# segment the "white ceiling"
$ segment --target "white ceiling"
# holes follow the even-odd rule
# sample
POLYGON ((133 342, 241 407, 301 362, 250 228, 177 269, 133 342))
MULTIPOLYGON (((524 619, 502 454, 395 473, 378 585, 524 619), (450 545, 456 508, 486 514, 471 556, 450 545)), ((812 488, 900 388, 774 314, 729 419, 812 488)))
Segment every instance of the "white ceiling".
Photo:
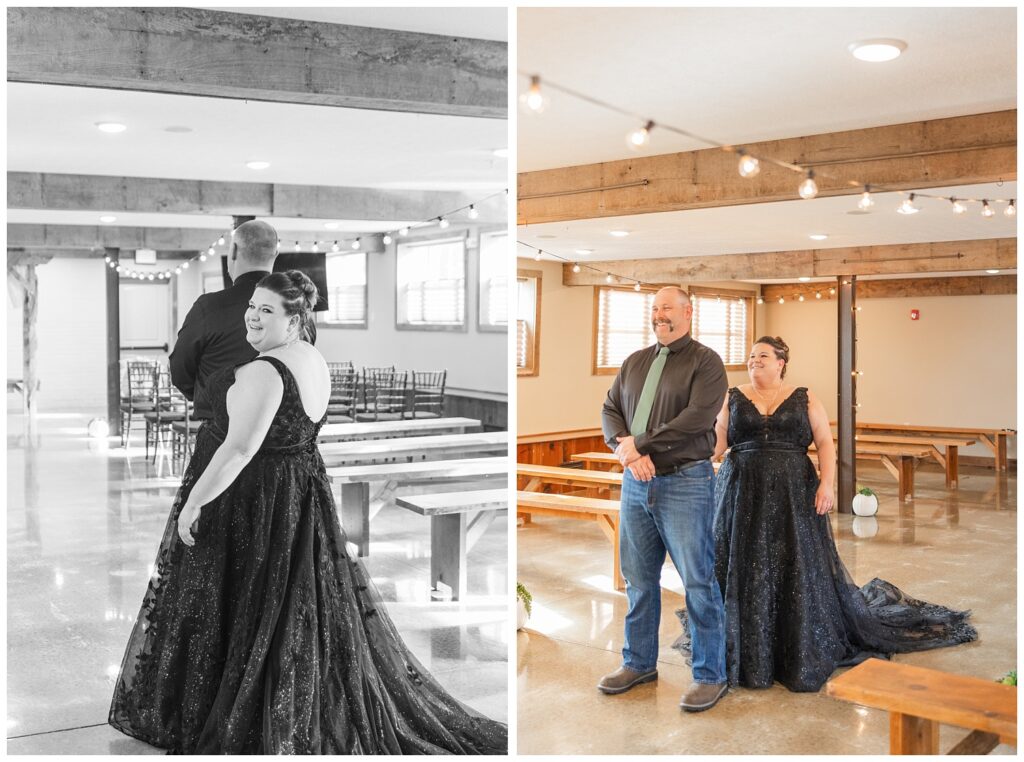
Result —
MULTIPOLYGON (((1016 108, 1016 9, 1010 8, 521 8, 518 12, 518 68, 654 119, 719 141, 734 144, 1016 108), (870 64, 855 60, 846 49, 849 42, 880 37, 903 39, 909 46, 893 63, 870 64)), ((793 201, 523 226, 517 230, 517 239, 579 261, 651 258, 1016 236, 1015 217, 980 218, 977 205, 961 216, 951 214, 949 202, 919 198, 920 213, 909 217, 894 213, 900 194, 875 194, 876 206, 871 214, 855 214, 857 197, 797 199, 795 176, 793 201), (632 231, 628 238, 611 238, 612 228, 632 231), (810 241, 809 233, 828 233, 825 242, 810 241), (574 254, 576 248, 596 250, 589 256, 574 254)), ((635 121, 550 90, 550 103, 542 115, 519 114, 517 168, 526 171, 628 158, 637 155, 625 147, 625 133, 638 126, 635 121)), ((983 198, 1016 198, 1016 182, 931 190, 927 193, 983 198)), ((646 156, 702 148, 704 144, 655 129, 646 156)), ((519 76, 520 92, 527 81, 519 76)))
MULTIPOLYGON (((508 121, 502 120, 415 114, 72 87, 12 83, 7 85, 7 154, 9 171, 110 175, 465 192, 482 196, 507 186, 508 160, 496 157, 493 151, 508 146, 508 121), (100 121, 120 121, 129 127, 121 134, 103 134, 93 126, 100 121), (270 168, 254 172, 244 165, 251 160, 270 161, 270 168), (168 132, 166 127, 190 127, 190 133, 168 132)), ((380 23, 387 27, 444 34, 501 36, 506 17, 505 9, 364 9, 342 8, 284 9, 233 8, 229 10, 366 25, 380 23)), ((213 220, 203 215, 121 214, 118 225, 208 227, 213 220)), ((30 210, 8 212, 10 222, 45 221, 54 224, 82 224, 79 213, 30 210)), ((381 223, 347 222, 341 229, 356 232, 395 228, 409 221, 391 220, 381 223)), ((290 230, 316 229, 322 220, 287 223, 290 230)))

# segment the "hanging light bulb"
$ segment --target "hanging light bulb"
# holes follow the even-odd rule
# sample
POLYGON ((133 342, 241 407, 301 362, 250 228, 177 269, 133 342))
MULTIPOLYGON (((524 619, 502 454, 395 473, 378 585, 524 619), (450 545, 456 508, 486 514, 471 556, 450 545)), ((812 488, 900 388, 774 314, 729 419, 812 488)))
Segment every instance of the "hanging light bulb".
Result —
POLYGON ((311 249, 313 253, 317 253, 319 250, 318 245, 318 241, 314 241, 311 249))
POLYGON ((914 205, 915 194, 911 193, 908 198, 904 199, 897 208, 897 212, 904 215, 910 215, 915 214, 921 210, 914 205))
POLYGON ((280 240, 279 240, 277 244, 277 250, 280 251, 281 249, 282 244, 280 240))
POLYGON ((818 292, 815 292, 815 297, 818 301, 819 300, 822 298, 822 294, 820 291, 816 291, 818 292))
POLYGON ((641 291, 641 285, 639 281, 637 281, 634 286, 634 291, 639 292, 641 291))
POLYGON ((836 291, 835 287, 830 287, 829 291, 830 295, 835 295, 836 291))
POLYGON ((111 262, 111 258, 109 256, 105 256, 104 261, 109 264, 111 262))
POLYGON ((220 236, 217 242, 217 244, 223 246, 225 243, 225 238, 222 236, 220 236))
POLYGON ((805 300, 805 298, 803 294, 800 294, 798 298, 799 303, 800 302, 804 302, 805 300))
POLYGON ((529 113, 539 114, 544 112, 550 100, 542 93, 539 75, 531 75, 528 91, 520 96, 520 102, 529 113))
POLYGON ((654 122, 649 120, 644 126, 628 133, 626 139, 628 147, 634 150, 639 150, 649 144, 650 131, 654 128, 654 122))
POLYGON ((450 226, 450 222, 444 217, 442 216, 437 218, 438 220, 438 224, 441 229, 445 229, 450 226))
POLYGON ((864 190, 857 205, 862 211, 867 211, 874 206, 874 201, 871 196, 870 185, 865 185, 864 190))
POLYGON ((798 190, 800 196, 805 199, 813 199, 818 193, 818 188, 816 183, 814 180, 814 170, 808 170, 805 178, 801 183, 798 190))
POLYGON ((182 269, 188 269, 190 265, 190 261, 186 261, 181 264, 182 269))
POLYGON ((778 304, 782 305, 783 304, 785 303, 785 300, 783 296, 780 296, 778 299, 778 304))
POLYGON ((352 242, 351 247, 354 250, 359 250, 361 245, 361 240, 362 239, 358 238, 352 242))
POLYGON ((331 247, 331 251, 337 253, 340 249, 339 245, 337 241, 336 240, 332 245, 331 247))
POLYGON ((1015 204, 1015 200, 1011 198, 1003 214, 1008 217, 1014 217, 1016 213, 1015 204))
POLYGON ((153 274, 149 274, 148 278, 151 282, 152 281, 154 280, 154 276, 153 274))
POLYGON ((962 214, 966 211, 966 207, 962 204, 960 200, 954 197, 950 197, 952 208, 953 213, 958 215, 962 214))
POLYGON ((758 296, 756 300, 756 304, 760 305, 764 304, 764 299, 762 296, 758 296))
POLYGON ((205 262, 207 258, 207 256, 204 252, 203 254, 200 254, 199 258, 200 262, 205 262))
POLYGON ((542 250, 538 249, 534 257, 535 261, 541 261, 542 255, 542 250))
POLYGON ((988 218, 994 216, 994 212, 989 205, 987 200, 983 200, 983 207, 981 213, 982 216, 988 218))
POLYGON ((122 272, 122 268, 120 265, 116 265, 115 268, 114 268, 117 273, 121 273, 122 272))
POLYGON ((471 204, 467 212, 468 219, 476 219, 479 217, 479 213, 475 206, 471 204))
POLYGON ((408 227, 404 227, 399 230, 399 236, 403 237, 408 236, 408 235, 410 231, 408 227))
POLYGON ((580 265, 577 263, 573 263, 572 270, 573 273, 579 273, 581 270, 580 265))
POLYGON ((182 268, 179 267, 175 268, 174 272, 176 275, 180 275, 181 273, 181 269, 182 268))
POLYGON ((743 149, 739 149, 738 152, 740 156, 738 167, 738 171, 741 177, 748 178, 756 176, 760 172, 759 159, 750 155, 743 149))
POLYGON ((385 233, 382 238, 382 243, 385 245, 390 245, 393 241, 392 235, 385 233))
POLYGON ((610 273, 606 275, 605 279, 606 283, 611 284, 614 280, 613 276, 610 273))
POLYGON ((298 241, 296 241, 294 246, 294 250, 295 252, 299 252, 300 250, 300 245, 298 241))

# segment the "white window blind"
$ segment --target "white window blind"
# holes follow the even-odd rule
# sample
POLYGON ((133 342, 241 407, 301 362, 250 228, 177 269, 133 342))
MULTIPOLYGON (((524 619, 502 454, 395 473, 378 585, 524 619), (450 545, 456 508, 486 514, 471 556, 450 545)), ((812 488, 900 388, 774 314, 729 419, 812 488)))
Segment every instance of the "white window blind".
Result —
POLYGON ((481 326, 507 327, 508 323, 509 293, 509 283, 507 274, 508 258, 507 244, 508 240, 507 232, 484 234, 480 236, 479 267, 479 322, 481 326))
POLYGON ((465 245, 463 239, 450 240, 398 245, 397 251, 397 297, 398 321, 399 325, 422 326, 434 325, 449 326, 462 326, 465 321, 465 245))
POLYGON ((694 338, 718 353, 726 365, 745 363, 748 350, 748 299, 743 297, 696 294, 692 293, 693 318, 691 332, 694 338))
POLYGON ((651 344, 656 340, 651 327, 651 313, 654 297, 653 292, 600 288, 599 293, 599 302, 597 332, 597 368, 619 367, 631 353, 651 344))
POLYGON ((516 324, 516 368, 523 368, 527 367, 528 333, 528 326, 526 321, 522 319, 517 319, 516 324))
POLYGON ((364 326, 367 321, 367 264, 365 251, 351 254, 327 254, 326 265, 329 309, 322 319, 329 324, 364 326))

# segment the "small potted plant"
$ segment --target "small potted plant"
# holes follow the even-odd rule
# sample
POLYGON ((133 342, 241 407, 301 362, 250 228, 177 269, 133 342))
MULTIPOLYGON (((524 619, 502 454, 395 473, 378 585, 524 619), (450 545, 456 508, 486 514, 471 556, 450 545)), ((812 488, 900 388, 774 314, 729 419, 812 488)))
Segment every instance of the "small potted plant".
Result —
POLYGON ((860 487, 853 500, 852 509, 855 515, 860 516, 873 516, 877 513, 878 507, 877 495, 873 490, 868 487, 860 487))
POLYGON ((516 592, 517 606, 517 630, 523 629, 532 611, 532 596, 522 583, 517 582, 516 592))
POLYGON ((997 681, 1002 684, 1016 687, 1017 683, 1017 679, 1016 670, 1011 670, 1013 671, 1008 672, 1005 676, 997 681))

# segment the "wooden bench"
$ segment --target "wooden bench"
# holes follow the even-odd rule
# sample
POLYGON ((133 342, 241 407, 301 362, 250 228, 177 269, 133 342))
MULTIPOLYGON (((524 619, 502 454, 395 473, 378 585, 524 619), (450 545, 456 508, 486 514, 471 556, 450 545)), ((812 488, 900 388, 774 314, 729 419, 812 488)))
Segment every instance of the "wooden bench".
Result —
POLYGON ((501 512, 506 512, 508 505, 508 489, 501 489, 438 493, 395 498, 396 505, 430 518, 431 534, 431 562, 430 581, 433 589, 438 589, 438 582, 451 588, 452 600, 459 600, 466 587, 467 580, 466 557, 468 553, 501 512))
POLYGON ((966 437, 921 437, 864 433, 855 435, 855 439, 859 448, 862 443, 908 445, 913 446, 925 444, 930 448, 929 455, 939 463, 945 471, 946 483, 946 488, 955 489, 958 485, 959 447, 975 444, 976 440, 966 437), (944 452, 938 448, 946 448, 944 452))
POLYGON ((868 707, 886 710, 890 713, 890 754, 938 754, 939 723, 950 724, 973 731, 952 750, 951 754, 985 754, 1001 742, 1016 747, 1016 709, 1017 689, 991 681, 871 658, 826 683, 826 695, 868 707))
MULTIPOLYGON (((586 452, 573 454, 571 457, 573 461, 578 461, 583 462, 586 468, 608 466, 608 470, 612 472, 622 472, 622 468, 616 455, 610 452, 586 452)), ((719 469, 722 463, 713 461, 713 467, 716 473, 719 469)))
POLYGON ((544 491, 548 485, 559 485, 584 488, 596 488, 617 493, 621 488, 623 475, 619 473, 573 468, 517 463, 517 476, 529 479, 524 489, 529 492, 544 491))
POLYGON ((508 432, 501 431, 464 434, 450 434, 361 441, 322 443, 318 445, 321 455, 327 466, 364 463, 386 459, 441 459, 470 454, 481 455, 490 453, 505 455, 508 449, 508 432))
POLYGON ((507 479, 508 469, 508 459, 504 457, 490 458, 471 458, 448 461, 422 461, 413 463, 348 466, 332 467, 327 469, 327 474, 333 484, 340 485, 340 500, 341 522, 349 540, 356 545, 360 556, 366 556, 369 552, 369 523, 371 518, 369 502, 369 484, 375 482, 392 480, 402 484, 454 483, 495 478, 507 479))
MULTIPOLYGON (((933 437, 944 438, 964 436, 975 439, 987 447, 994 453, 996 471, 1006 471, 1008 467, 1007 448, 1008 437, 1017 434, 1014 429, 927 426, 919 425, 863 422, 859 421, 856 423, 857 433, 887 433, 912 435, 927 439, 933 437)), ((834 427, 837 422, 830 422, 834 427)))
POLYGON ((528 491, 517 491, 517 515, 531 518, 533 514, 550 515, 560 517, 595 521, 612 544, 613 550, 612 577, 615 589, 620 590, 625 589, 625 582, 621 572, 619 549, 619 501, 577 496, 528 491))
POLYGON ((482 423, 477 419, 457 417, 442 418, 370 422, 326 424, 321 428, 318 438, 319 443, 391 438, 444 433, 464 433, 469 429, 478 429, 482 423))

